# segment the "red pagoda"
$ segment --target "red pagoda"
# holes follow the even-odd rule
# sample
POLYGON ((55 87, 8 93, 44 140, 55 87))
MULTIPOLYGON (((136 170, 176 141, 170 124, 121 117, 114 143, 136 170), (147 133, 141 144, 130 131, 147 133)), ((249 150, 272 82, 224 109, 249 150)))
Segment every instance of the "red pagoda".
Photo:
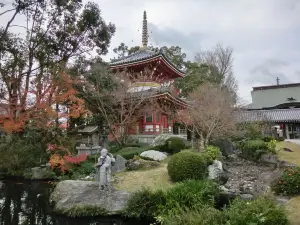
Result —
MULTIPOLYGON (((166 111, 157 113, 155 110, 144 115, 135 126, 136 127, 130 129, 130 134, 138 138, 142 142, 150 142, 158 135, 162 133, 174 133, 174 118, 171 116, 174 115, 174 109, 183 109, 187 107, 187 103, 178 97, 178 91, 177 94, 172 91, 172 85, 175 79, 183 77, 186 74, 174 66, 161 50, 157 52, 152 51, 148 49, 148 33, 146 12, 144 12, 143 18, 142 41, 142 45, 139 51, 122 58, 115 60, 110 63, 110 68, 114 71, 125 71, 134 74, 142 74, 146 70, 150 71, 147 76, 145 81, 136 83, 131 91, 150 91, 152 100, 159 101, 163 104, 171 106, 169 112, 166 111)), ((180 129, 176 129, 175 133, 186 136, 186 131, 180 129)))

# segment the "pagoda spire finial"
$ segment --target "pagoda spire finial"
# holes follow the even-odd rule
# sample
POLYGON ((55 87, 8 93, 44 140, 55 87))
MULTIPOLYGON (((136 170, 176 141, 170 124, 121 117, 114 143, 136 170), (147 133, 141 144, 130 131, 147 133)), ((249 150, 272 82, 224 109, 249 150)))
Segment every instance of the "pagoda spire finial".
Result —
POLYGON ((147 16, 146 11, 144 11, 143 20, 142 36, 142 48, 145 49, 147 48, 148 40, 148 31, 147 16))

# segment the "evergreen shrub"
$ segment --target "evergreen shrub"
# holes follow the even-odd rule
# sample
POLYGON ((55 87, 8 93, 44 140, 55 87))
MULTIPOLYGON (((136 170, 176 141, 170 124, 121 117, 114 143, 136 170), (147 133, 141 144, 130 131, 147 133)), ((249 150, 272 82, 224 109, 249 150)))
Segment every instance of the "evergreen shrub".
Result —
POLYGON ((208 170, 207 169, 208 163, 207 159, 204 155, 187 151, 183 151, 172 156, 169 162, 167 167, 169 176, 170 176, 172 181, 174 182, 178 182, 190 179, 199 180, 203 179, 207 177, 208 170))
POLYGON ((234 200, 228 209, 224 211, 227 222, 226 224, 235 225, 240 225, 245 224, 252 225, 287 225, 288 223, 286 214, 284 209, 278 206, 274 200, 266 197, 261 197, 255 200, 248 201, 237 199, 234 200))
POLYGON ((207 147, 206 145, 205 152, 208 156, 209 156, 211 161, 216 160, 217 160, 222 156, 222 152, 221 152, 220 148, 217 147, 212 145, 208 145, 207 147))
POLYGON ((262 140, 247 140, 239 145, 241 152, 242 152, 242 156, 248 159, 255 160, 255 161, 259 159, 263 154, 268 152, 268 147, 267 143, 262 140))
POLYGON ((179 152, 185 148, 185 144, 182 138, 176 137, 170 137, 165 141, 164 145, 160 146, 159 149, 161 151, 168 152, 166 153, 174 154, 179 152))
POLYGON ((180 183, 173 187, 166 190, 151 191, 147 189, 142 190, 135 193, 130 198, 124 211, 125 216, 133 218, 144 218, 151 219, 155 217, 164 217, 169 214, 178 214, 182 208, 190 209, 199 208, 209 207, 213 207, 215 203, 215 198, 219 197, 219 189, 216 183, 212 181, 195 181, 192 180, 180 183))
POLYGON ((272 188, 277 194, 294 195, 300 194, 300 168, 298 167, 294 167, 296 168, 289 168, 285 169, 283 173, 280 178, 276 179, 272 184, 272 188))

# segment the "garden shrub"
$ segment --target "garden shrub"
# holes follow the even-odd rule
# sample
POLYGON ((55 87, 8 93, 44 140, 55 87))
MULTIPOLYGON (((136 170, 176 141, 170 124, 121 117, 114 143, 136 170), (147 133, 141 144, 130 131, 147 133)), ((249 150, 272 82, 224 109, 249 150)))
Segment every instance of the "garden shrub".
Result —
POLYGON ((298 167, 294 167, 296 168, 289 168, 285 169, 283 173, 280 178, 276 179, 272 184, 272 189, 278 194, 295 195, 300 194, 300 168, 298 167))
POLYGON ((263 141, 265 142, 269 142, 275 139, 271 136, 269 135, 264 135, 262 138, 263 141))
POLYGON ((283 208, 278 206, 277 206, 276 202, 269 198, 265 197, 261 197, 255 200, 248 201, 237 199, 234 200, 228 209, 224 211, 227 221, 226 225, 228 224, 233 225, 287 225, 288 221, 287 222, 287 217, 283 208))
POLYGON ((163 225, 221 225, 225 224, 226 220, 223 215, 222 211, 220 211, 214 208, 210 207, 203 207, 203 208, 195 210, 180 209, 177 214, 170 214, 165 217, 157 217, 156 220, 163 225))
POLYGON ((216 160, 220 158, 222 154, 221 150, 219 150, 221 149, 217 147, 212 145, 208 145, 207 147, 206 145, 205 152, 208 156, 209 156, 211 160, 216 160))
POLYGON ((161 151, 163 151, 169 153, 174 154, 179 152, 185 148, 185 144, 182 138, 176 137, 170 137, 165 141, 164 145, 163 145, 158 149, 161 151))
POLYGON ((94 165, 95 163, 88 161, 86 161, 84 162, 79 165, 74 165, 69 171, 71 174, 74 173, 81 175, 88 176, 86 175, 90 175, 96 172, 95 169, 94 165))
POLYGON ((239 146, 242 152, 242 156, 249 159, 254 160, 258 160, 264 153, 268 152, 268 145, 262 140, 247 140, 247 141, 240 143, 240 145, 239 146))
POLYGON ((167 167, 168 169, 168 173, 171 178, 172 182, 178 182, 190 179, 193 179, 198 180, 203 179, 207 177, 208 169, 207 171, 208 162, 205 156, 202 155, 202 154, 190 152, 189 151, 185 151, 176 154, 172 156, 169 162, 167 167))
POLYGON ((134 158, 134 156, 138 156, 143 152, 149 149, 149 147, 147 146, 145 147, 126 147, 122 149, 116 153, 115 154, 115 155, 119 155, 123 157, 128 160, 134 158))
POLYGON ((165 193, 161 190, 154 192, 148 189, 144 189, 134 193, 130 199, 129 199, 123 212, 123 213, 126 217, 133 218, 138 218, 143 219, 141 218, 151 219, 156 215, 158 211, 158 207, 165 204, 165 193))
POLYGON ((268 151, 275 154, 277 153, 276 149, 277 141, 275 140, 271 140, 271 141, 267 143, 268 151))
POLYGON ((285 138, 283 137, 278 137, 277 140, 279 142, 281 142, 285 140, 285 138))
POLYGON ((155 138, 152 143, 152 145, 153 147, 158 146, 163 146, 169 138, 175 137, 176 138, 181 138, 175 135, 169 134, 161 134, 156 137, 155 138))
POLYGON ((129 217, 138 218, 146 218, 150 219, 156 217, 164 217, 171 214, 176 214, 180 212, 182 208, 187 209, 194 209, 206 207, 210 207, 214 206, 215 202, 215 198, 219 197, 219 190, 218 185, 211 181, 186 181, 164 191, 163 190, 151 191, 147 189, 142 190, 135 193, 130 198, 124 211, 125 216, 129 217))

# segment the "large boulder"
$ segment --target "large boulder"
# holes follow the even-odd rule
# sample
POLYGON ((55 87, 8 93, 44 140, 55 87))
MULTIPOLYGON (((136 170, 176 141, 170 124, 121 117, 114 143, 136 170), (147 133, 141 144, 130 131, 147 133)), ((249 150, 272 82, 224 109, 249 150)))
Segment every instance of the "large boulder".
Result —
POLYGON ((135 170, 144 169, 155 168, 161 165, 160 164, 160 163, 156 161, 145 160, 139 157, 135 157, 132 159, 128 160, 126 164, 126 168, 129 170, 135 170))
POLYGON ((227 157, 235 153, 235 149, 236 151, 234 144, 229 140, 231 139, 218 139, 213 141, 212 140, 212 144, 220 148, 221 151, 223 156, 227 157))
POLYGON ((186 140, 182 137, 178 135, 170 134, 161 134, 156 137, 155 138, 152 143, 152 146, 160 146, 165 144, 166 140, 167 140, 172 137, 182 138, 183 142, 184 141, 186 140))
POLYGON ((153 150, 147 150, 149 151, 145 151, 140 154, 140 157, 153 160, 156 161, 161 161, 167 158, 167 155, 161 152, 153 150))
POLYGON ((117 155, 115 159, 115 162, 111 169, 113 174, 114 173, 120 172, 126 170, 126 164, 127 160, 123 157, 119 155, 117 155))
POLYGON ((275 168, 283 168, 296 167, 296 165, 283 160, 280 160, 277 155, 276 155, 272 153, 267 153, 265 154, 264 154, 260 157, 259 162, 264 165, 271 166, 275 168))
POLYGON ((228 177, 223 169, 222 161, 214 160, 212 165, 210 165, 208 166, 208 170, 209 174, 208 175, 208 179, 214 180, 219 182, 221 184, 225 184, 227 182, 228 178, 228 177))
POLYGON ((50 198, 55 205, 55 211, 63 214, 75 216, 83 216, 81 212, 90 212, 92 215, 84 214, 84 216, 91 216, 96 214, 100 217, 100 214, 105 215, 119 215, 125 207, 127 202, 131 195, 129 192, 116 190, 113 187, 105 191, 99 190, 99 186, 97 182, 85 181, 66 180, 58 183, 55 189, 50 198), (77 211, 79 215, 75 215, 77 211))

